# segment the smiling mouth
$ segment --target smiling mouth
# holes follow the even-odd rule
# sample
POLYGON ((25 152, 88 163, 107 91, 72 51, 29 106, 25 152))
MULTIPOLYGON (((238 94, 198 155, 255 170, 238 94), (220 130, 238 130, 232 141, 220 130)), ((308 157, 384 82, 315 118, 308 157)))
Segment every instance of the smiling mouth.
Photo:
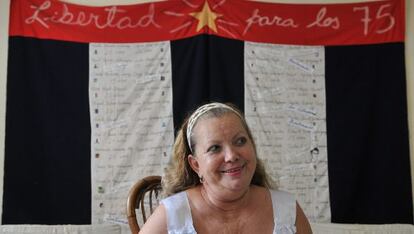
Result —
POLYGON ((246 165, 245 163, 244 165, 243 165, 239 167, 234 168, 226 170, 220 171, 222 173, 236 173, 241 171, 246 165))

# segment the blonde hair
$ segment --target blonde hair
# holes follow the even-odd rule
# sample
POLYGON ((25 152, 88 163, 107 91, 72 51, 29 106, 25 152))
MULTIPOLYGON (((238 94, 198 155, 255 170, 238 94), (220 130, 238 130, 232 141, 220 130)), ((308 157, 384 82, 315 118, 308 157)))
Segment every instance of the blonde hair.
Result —
MULTIPOLYGON (((177 134, 173 147, 172 157, 163 177, 162 182, 163 191, 165 196, 168 196, 196 186, 200 184, 200 179, 197 173, 193 171, 188 162, 188 155, 192 153, 190 147, 194 149, 195 138, 194 140, 190 133, 189 135, 192 139, 187 139, 187 129, 190 118, 199 110, 207 105, 211 105, 211 103, 200 107, 185 119, 177 134), (193 145, 189 146, 188 143, 192 141, 193 145)), ((202 115, 197 117, 198 119, 217 118, 229 113, 233 113, 238 116, 250 139, 256 152, 256 146, 250 130, 240 110, 235 106, 231 104, 221 104, 215 106, 207 111, 203 111, 202 115)), ((252 184, 268 188, 275 188, 274 182, 270 178, 265 171, 264 165, 258 157, 256 153, 256 162, 257 160, 256 168, 251 183, 252 184)), ((195 126, 198 123, 194 123, 195 126)))

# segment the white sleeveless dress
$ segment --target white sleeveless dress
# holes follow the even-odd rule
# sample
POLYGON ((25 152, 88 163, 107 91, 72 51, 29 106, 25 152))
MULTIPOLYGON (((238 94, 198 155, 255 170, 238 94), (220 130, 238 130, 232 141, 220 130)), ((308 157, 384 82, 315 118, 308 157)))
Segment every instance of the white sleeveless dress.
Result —
MULTIPOLYGON (((169 234, 195 234, 197 233, 194 227, 189 203, 187 194, 184 190, 183 192, 178 193, 164 199, 160 202, 165 206, 167 217, 167 228, 169 234)), ((293 195, 287 192, 276 190, 270 190, 274 215, 274 220, 275 226, 273 232, 275 234, 292 234, 296 233, 295 220, 296 222, 296 201, 293 195)))

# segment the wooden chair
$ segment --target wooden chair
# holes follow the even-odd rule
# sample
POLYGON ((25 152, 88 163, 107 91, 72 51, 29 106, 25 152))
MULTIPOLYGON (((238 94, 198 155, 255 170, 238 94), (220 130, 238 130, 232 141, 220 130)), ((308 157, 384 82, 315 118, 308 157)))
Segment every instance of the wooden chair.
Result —
POLYGON ((156 206, 157 206, 160 199, 161 185, 161 176, 148 176, 141 179, 134 184, 129 193, 127 201, 127 216, 130 229, 133 234, 139 233, 140 229, 140 225, 139 222, 143 222, 141 226, 145 223, 147 219, 152 213, 156 206), (136 216, 136 209, 141 210, 142 220, 136 216))

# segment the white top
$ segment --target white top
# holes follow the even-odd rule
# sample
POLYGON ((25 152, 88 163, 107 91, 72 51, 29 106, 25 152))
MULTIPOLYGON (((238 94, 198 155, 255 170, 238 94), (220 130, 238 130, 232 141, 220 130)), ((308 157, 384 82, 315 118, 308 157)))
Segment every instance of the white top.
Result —
MULTIPOLYGON (((167 217, 167 228, 169 234, 195 234, 197 233, 193 225, 190 207, 186 191, 181 192, 173 195, 162 200, 161 203, 165 206, 167 217)), ((273 209, 275 226, 273 232, 275 234, 292 234, 296 233, 295 220, 296 222, 296 201, 293 195, 287 192, 276 190, 270 190, 273 209)))

